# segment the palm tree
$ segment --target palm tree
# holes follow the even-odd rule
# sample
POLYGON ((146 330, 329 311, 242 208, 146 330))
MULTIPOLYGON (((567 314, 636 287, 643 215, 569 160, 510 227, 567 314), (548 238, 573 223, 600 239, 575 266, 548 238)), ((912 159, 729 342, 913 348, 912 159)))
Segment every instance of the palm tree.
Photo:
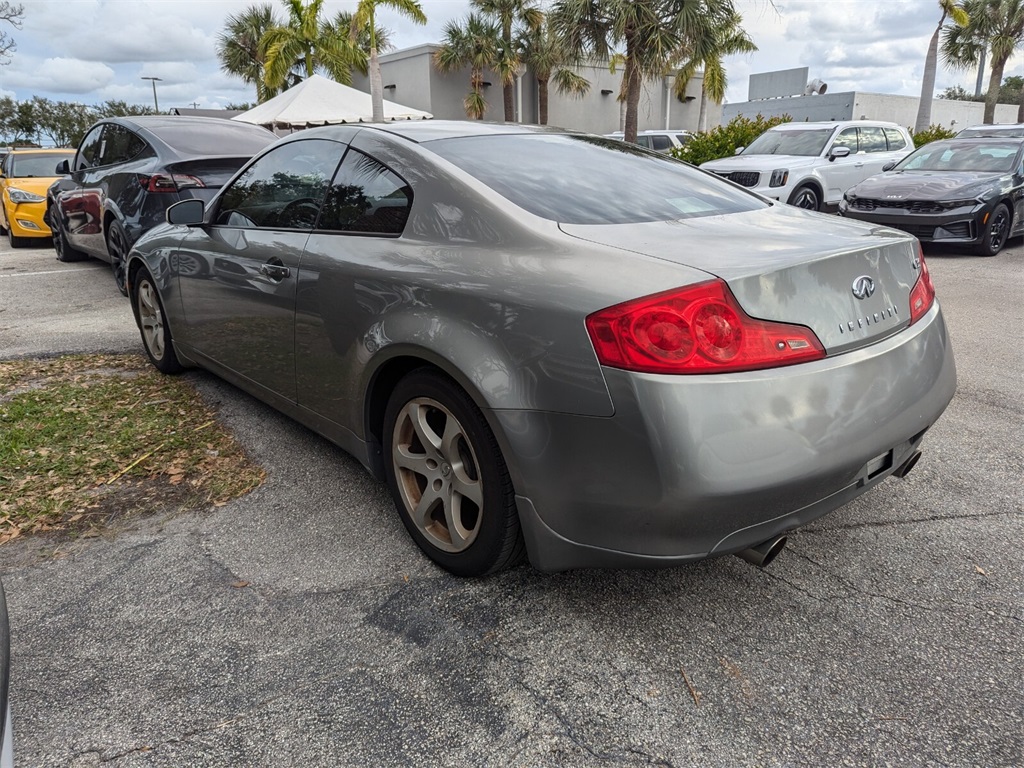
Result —
POLYGON ((914 129, 914 134, 925 130, 931 125, 931 110, 935 84, 940 33, 948 15, 960 28, 968 24, 968 16, 961 1, 955 0, 938 0, 941 11, 941 16, 938 24, 930 40, 924 69, 919 107, 914 129))
POLYGON ((544 24, 535 30, 528 29, 521 32, 517 45, 521 53, 522 62, 535 76, 538 86, 538 122, 542 125, 548 124, 548 89, 550 81, 554 79, 556 89, 559 93, 581 97, 589 91, 590 82, 569 68, 570 61, 567 53, 549 21, 544 24))
POLYGON ((730 3, 721 4, 713 0, 706 0, 706 12, 700 16, 689 30, 683 53, 684 63, 675 76, 675 94, 680 100, 685 98, 687 85, 698 70, 703 69, 703 74, 698 121, 698 130, 707 130, 707 101, 709 96, 717 105, 725 99, 727 87, 727 77, 723 62, 723 57, 743 53, 752 53, 758 49, 741 25, 742 17, 730 3))
POLYGON ((483 119, 488 105, 482 94, 484 69, 497 67, 499 59, 499 49, 501 42, 497 26, 478 13, 470 13, 462 25, 455 21, 449 21, 445 26, 443 42, 434 55, 434 64, 439 71, 446 74, 468 67, 471 71, 470 80, 470 91, 463 103, 467 116, 473 119, 483 119))
MULTIPOLYGON (((1024 0, 964 0, 964 9, 969 17, 966 26, 945 26, 942 39, 942 53, 944 60, 954 67, 964 69, 972 67, 978 60, 983 46, 987 45, 991 54, 989 87, 986 96, 983 123, 990 124, 994 121, 995 109, 1006 63, 1015 50, 1024 42, 1024 0)), ((1024 100, 1018 112, 1018 120, 1024 121, 1024 100)))
POLYGON ((279 89, 284 86, 296 62, 300 62, 307 79, 318 69, 323 69, 336 81, 347 85, 351 84, 351 68, 358 59, 358 54, 346 35, 341 35, 328 24, 322 22, 320 16, 324 0, 309 0, 308 5, 301 0, 284 0, 289 13, 287 23, 269 28, 261 41, 266 56, 264 81, 269 88, 279 89))
POLYGON ((262 39, 267 30, 279 23, 269 3, 251 6, 238 15, 231 15, 227 17, 223 31, 217 37, 216 49, 218 58, 224 71, 239 77, 245 82, 255 87, 257 101, 262 102, 275 95, 276 91, 267 87, 264 79, 265 73, 265 58, 261 44, 262 39))
POLYGON ((536 0, 471 0, 474 7, 487 16, 497 20, 501 31, 501 43, 497 68, 502 78, 503 89, 504 117, 506 122, 515 122, 514 83, 521 64, 520 52, 513 38, 513 28, 517 25, 522 25, 528 30, 538 30, 544 22, 544 15, 537 5, 536 0))
POLYGON ((378 53, 379 48, 375 20, 375 12, 378 6, 386 6, 408 17, 418 24, 425 24, 427 20, 418 0, 360 0, 350 24, 350 42, 357 44, 360 34, 369 33, 369 78, 372 103, 372 122, 380 122, 384 121, 383 106, 383 90, 378 53))
MULTIPOLYGON (((688 31, 699 27, 701 15, 707 13, 706 2, 680 2, 676 0, 556 0, 551 15, 556 29, 577 65, 594 59, 608 61, 616 47, 620 45, 625 59, 623 94, 626 106, 624 132, 626 141, 636 141, 639 99, 644 78, 660 77, 678 61, 679 52, 685 49, 685 42, 688 31)), ((732 0, 712 0, 721 6, 732 7, 732 0)))

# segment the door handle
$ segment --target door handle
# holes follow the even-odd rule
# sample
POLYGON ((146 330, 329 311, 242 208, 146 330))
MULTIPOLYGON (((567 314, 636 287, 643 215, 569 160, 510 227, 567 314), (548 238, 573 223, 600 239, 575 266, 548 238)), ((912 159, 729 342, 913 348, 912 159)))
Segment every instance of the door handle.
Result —
POLYGON ((280 281, 290 276, 290 269, 280 264, 276 264, 270 262, 262 264, 259 268, 259 273, 273 280, 280 281))

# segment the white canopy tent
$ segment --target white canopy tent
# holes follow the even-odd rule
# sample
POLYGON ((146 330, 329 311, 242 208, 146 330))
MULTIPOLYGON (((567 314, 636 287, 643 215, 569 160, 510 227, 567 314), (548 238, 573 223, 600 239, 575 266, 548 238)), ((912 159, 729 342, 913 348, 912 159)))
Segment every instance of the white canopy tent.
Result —
MULTIPOLYGON (((314 75, 275 97, 230 119, 264 126, 273 129, 299 129, 322 125, 344 123, 372 122, 372 104, 370 94, 341 84, 319 75, 314 75)), ((385 121, 421 119, 431 119, 432 114, 385 100, 383 101, 385 121)))

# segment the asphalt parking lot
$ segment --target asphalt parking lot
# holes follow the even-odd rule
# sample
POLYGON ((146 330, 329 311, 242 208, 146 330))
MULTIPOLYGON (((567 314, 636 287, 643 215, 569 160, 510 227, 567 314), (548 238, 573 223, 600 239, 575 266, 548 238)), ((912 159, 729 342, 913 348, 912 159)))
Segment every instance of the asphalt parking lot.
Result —
MULTIPOLYGON (((108 537, 76 541, 17 540, 0 548, 12 624, 12 688, 16 761, 23 766, 986 766, 1024 765, 1024 380, 1024 249, 1019 238, 992 260, 942 250, 926 252, 957 354, 960 390, 925 442, 923 458, 908 479, 887 481, 839 511, 792 535, 786 551, 764 572, 730 556, 668 571, 602 571, 544 575, 527 566, 483 580, 459 580, 428 564, 408 538, 385 490, 342 452, 238 391, 201 372, 187 374, 269 474, 264 487, 209 513, 143 520, 108 537)), ((104 263, 59 264, 49 247, 14 251, 0 244, 0 357, 83 351, 142 350, 129 310, 104 263)))

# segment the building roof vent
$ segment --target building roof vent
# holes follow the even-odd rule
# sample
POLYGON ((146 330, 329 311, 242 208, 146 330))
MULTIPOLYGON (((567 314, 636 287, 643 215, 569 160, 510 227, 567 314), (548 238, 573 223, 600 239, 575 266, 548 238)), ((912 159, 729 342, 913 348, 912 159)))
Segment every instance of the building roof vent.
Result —
POLYGON ((804 90, 804 95, 815 95, 824 94, 827 90, 827 84, 820 79, 816 78, 808 82, 804 90))

